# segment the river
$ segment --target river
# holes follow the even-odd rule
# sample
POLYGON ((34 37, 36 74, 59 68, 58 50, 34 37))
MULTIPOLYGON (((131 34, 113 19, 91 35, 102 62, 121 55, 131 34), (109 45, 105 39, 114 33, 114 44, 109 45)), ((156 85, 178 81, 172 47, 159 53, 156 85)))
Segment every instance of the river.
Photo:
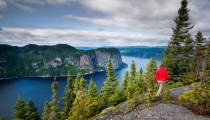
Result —
MULTIPOLYGON (((51 89, 51 85, 54 80, 54 78, 50 77, 29 77, 31 78, 25 77, 27 78, 19 78, 4 80, 0 80, 0 116, 2 116, 6 119, 12 118, 13 110, 13 106, 14 106, 19 95, 23 98, 26 104, 28 104, 27 103, 29 99, 33 101, 35 105, 38 109, 39 115, 42 116, 43 108, 44 108, 44 104, 46 100, 51 101, 52 94, 51 89)), ((128 68, 120 69, 116 70, 115 73, 118 79, 118 87, 122 83, 125 71, 130 71, 130 66, 132 62, 132 60, 134 60, 136 67, 137 72, 139 71, 141 67, 145 71, 147 65, 149 61, 149 59, 144 59, 133 57, 122 56, 122 60, 127 64, 128 64, 128 68)), ((88 81, 92 78, 94 82, 97 86, 98 91, 101 91, 100 90, 103 85, 103 83, 106 78, 106 73, 104 70, 103 72, 99 72, 86 75, 84 75, 84 77, 87 81, 88 84, 90 82, 88 81)), ((67 78, 65 77, 57 77, 58 85, 58 92, 57 94, 59 99, 63 96, 65 87, 66 87, 66 82, 67 78)), ((158 66, 160 65, 160 61, 156 61, 158 66)), ((60 104, 64 101, 60 100, 59 103, 60 104)))

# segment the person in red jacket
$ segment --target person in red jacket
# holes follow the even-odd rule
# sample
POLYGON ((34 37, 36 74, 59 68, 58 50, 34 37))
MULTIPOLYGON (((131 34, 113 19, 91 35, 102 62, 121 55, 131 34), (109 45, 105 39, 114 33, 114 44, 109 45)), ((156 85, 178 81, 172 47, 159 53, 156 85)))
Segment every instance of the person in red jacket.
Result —
POLYGON ((168 72, 164 69, 164 65, 160 65, 160 67, 156 72, 154 78, 154 82, 156 82, 157 81, 159 85, 159 88, 156 94, 155 98, 159 98, 161 93, 163 89, 163 84, 167 81, 169 80, 168 72))

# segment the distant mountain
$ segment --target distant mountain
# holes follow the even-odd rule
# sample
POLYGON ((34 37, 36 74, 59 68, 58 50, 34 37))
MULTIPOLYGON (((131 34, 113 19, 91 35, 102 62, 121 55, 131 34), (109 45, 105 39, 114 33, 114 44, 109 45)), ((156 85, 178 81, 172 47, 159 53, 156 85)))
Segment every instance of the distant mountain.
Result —
POLYGON ((40 46, 32 44, 27 45, 23 47, 12 46, 8 45, 0 45, 0 78, 26 77, 55 76, 66 76, 69 70, 72 76, 78 74, 76 73, 86 74, 94 72, 101 71, 105 71, 109 56, 112 60, 114 69, 116 69, 127 66, 122 61, 121 55, 118 49, 114 48, 100 48, 88 50, 79 50, 71 46, 64 44, 58 44, 54 46, 40 46))
POLYGON ((157 46, 153 47, 143 46, 133 46, 131 47, 117 47, 119 50, 121 54, 121 55, 126 56, 131 56, 141 58, 153 58, 159 60, 163 59, 162 58, 162 55, 164 51, 166 48, 166 46, 157 46))
MULTIPOLYGON (((155 59, 160 60, 162 59, 162 55, 167 46, 117 46, 116 48, 120 51, 121 55, 126 56, 131 56, 141 58, 151 58, 153 57, 155 59)), ((77 47, 77 49, 86 50, 95 49, 98 47, 77 47)), ((109 48, 114 47, 112 46, 104 46, 102 47, 109 48)))

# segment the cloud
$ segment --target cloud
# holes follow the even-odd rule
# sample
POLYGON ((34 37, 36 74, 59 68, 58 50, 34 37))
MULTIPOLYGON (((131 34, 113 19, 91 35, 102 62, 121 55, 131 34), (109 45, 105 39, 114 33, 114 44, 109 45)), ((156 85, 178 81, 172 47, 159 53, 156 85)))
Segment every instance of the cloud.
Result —
POLYGON ((169 36, 165 36, 157 34, 129 34, 116 32, 112 32, 93 30, 85 30, 69 29, 47 28, 3 28, 3 31, 1 31, 0 38, 0 43, 21 46, 28 44, 49 45, 54 45, 59 43, 68 44, 74 46, 123 46, 134 45, 132 46, 141 45, 158 45, 166 45, 166 44, 168 40, 169 36))
MULTIPOLYGON (((141 32, 150 32, 169 35, 172 34, 171 28, 176 26, 173 20, 178 14, 178 10, 181 6, 181 0, 158 0, 160 1, 154 0, 114 0, 80 0, 79 3, 83 6, 87 13, 92 12, 97 12, 102 14, 102 16, 92 16, 90 17, 73 15, 69 14, 63 15, 60 17, 72 19, 83 22, 87 22, 99 25, 108 26, 112 26, 126 28, 130 30, 141 32)), ((208 24, 209 19, 210 21, 210 13, 209 15, 210 8, 210 4, 209 0, 204 0, 200 1, 194 0, 188 0, 188 6, 190 18, 189 22, 196 26, 193 30, 195 32, 200 30, 203 31, 209 31, 208 24)))
POLYGON ((12 1, 9 2, 11 3, 15 6, 20 9, 31 13, 35 13, 39 11, 39 10, 36 9, 29 6, 24 5, 19 3, 15 1, 10 0, 12 1))
POLYGON ((1 0, 0 1, 0 12, 4 12, 7 11, 7 3, 5 1, 1 0))
MULTIPOLYGON (((2 12, 6 12, 7 10, 7 3, 5 1, 1 0, 0 1, 0 13, 2 12)), ((0 14, 0 19, 1 19, 5 18, 0 14)))
MULTIPOLYGON (((50 5, 65 5, 73 3, 71 2, 75 2, 78 0, 18 0, 19 2, 23 3, 32 4, 30 3, 34 4, 45 5, 47 4, 50 5)), ((11 1, 16 1, 14 0, 13 0, 11 1)))

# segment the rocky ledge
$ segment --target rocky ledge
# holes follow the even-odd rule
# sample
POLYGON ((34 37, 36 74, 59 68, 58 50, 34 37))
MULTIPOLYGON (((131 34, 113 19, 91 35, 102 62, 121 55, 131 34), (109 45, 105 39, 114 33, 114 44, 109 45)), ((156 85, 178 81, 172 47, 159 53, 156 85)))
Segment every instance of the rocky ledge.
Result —
MULTIPOLYGON (((187 108, 180 105, 170 104, 165 104, 161 102, 163 101, 158 101, 159 103, 158 105, 151 107, 150 107, 143 109, 142 108, 143 105, 141 104, 136 105, 135 109, 131 111, 129 109, 127 105, 126 107, 126 102, 125 102, 121 104, 117 107, 110 107, 106 109, 97 117, 93 118, 95 120, 210 120, 210 117, 198 115, 195 114, 187 108), (109 114, 104 114, 107 113, 109 114)), ((175 88, 170 90, 170 96, 173 98, 183 94, 185 88, 191 89, 193 87, 189 86, 183 86, 185 87, 181 87, 175 88)))

